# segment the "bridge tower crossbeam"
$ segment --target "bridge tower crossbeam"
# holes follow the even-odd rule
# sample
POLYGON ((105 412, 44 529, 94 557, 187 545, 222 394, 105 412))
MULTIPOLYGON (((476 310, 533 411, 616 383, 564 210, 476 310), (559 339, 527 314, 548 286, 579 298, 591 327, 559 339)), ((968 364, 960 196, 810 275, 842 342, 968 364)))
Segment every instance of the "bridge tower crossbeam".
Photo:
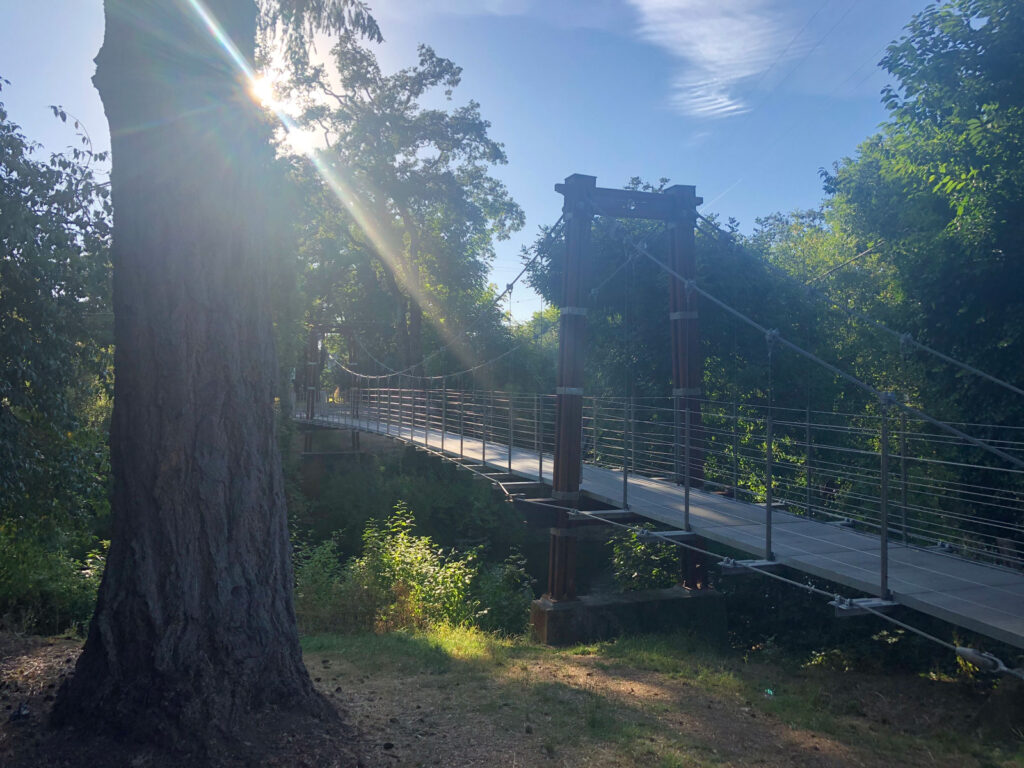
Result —
MULTIPOLYGON (((700 202, 693 186, 675 185, 662 193, 598 188, 595 177, 575 173, 554 187, 564 198, 565 243, 566 251, 562 283, 556 399, 556 432, 552 496, 564 506, 551 533, 547 598, 554 601, 575 600, 575 538, 570 523, 570 511, 579 504, 582 469, 582 438, 586 315, 584 286, 594 216, 667 221, 671 231, 672 267, 686 280, 696 279, 694 227, 700 202)), ((696 295, 678 277, 672 280, 670 303, 674 397, 677 426, 686 422, 688 438, 699 445, 701 428, 700 403, 703 363, 701 357, 696 295)), ((686 452, 686 484, 703 477, 703 459, 698 451, 686 452)))

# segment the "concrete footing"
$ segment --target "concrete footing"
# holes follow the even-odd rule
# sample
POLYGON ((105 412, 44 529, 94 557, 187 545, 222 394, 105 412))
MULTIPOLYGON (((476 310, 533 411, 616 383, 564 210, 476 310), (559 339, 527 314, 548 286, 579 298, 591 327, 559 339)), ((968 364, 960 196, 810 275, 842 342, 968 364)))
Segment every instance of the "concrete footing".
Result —
POLYGON ((626 634, 692 629, 710 640, 724 639, 726 630, 725 602, 721 594, 712 590, 690 591, 680 587, 603 595, 587 595, 571 601, 552 601, 546 597, 533 601, 531 608, 532 635, 536 641, 550 645, 564 645, 602 640, 626 634))

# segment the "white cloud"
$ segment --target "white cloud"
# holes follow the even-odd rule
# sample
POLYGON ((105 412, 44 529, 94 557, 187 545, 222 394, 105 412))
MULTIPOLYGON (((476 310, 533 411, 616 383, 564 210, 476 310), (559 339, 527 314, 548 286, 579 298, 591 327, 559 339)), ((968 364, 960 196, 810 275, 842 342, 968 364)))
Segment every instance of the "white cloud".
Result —
POLYGON ((773 10, 766 0, 627 0, 639 14, 639 34, 645 40, 663 49, 680 61, 681 68, 673 80, 670 104, 684 115, 714 118, 740 114, 750 107, 740 94, 741 84, 766 72, 785 51, 786 43, 793 33, 779 12, 773 10))

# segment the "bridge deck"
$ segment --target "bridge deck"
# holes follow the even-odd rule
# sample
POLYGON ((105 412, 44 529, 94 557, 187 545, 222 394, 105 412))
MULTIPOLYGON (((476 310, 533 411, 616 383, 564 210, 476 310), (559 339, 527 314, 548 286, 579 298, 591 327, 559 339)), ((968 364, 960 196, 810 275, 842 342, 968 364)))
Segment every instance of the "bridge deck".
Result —
MULTIPOLYGON (((1024 649, 1024 572, 970 561, 952 554, 889 543, 889 585, 894 602, 1024 649)), ((872 594, 878 593, 880 562, 880 537, 774 510, 772 517, 772 546, 775 558, 780 564, 872 594)), ((690 496, 690 527, 699 536, 762 558, 764 554, 766 511, 763 507, 693 489, 690 496)), ((684 526, 684 489, 674 483, 630 475, 628 489, 629 511, 678 530, 684 526)), ((314 420, 325 427, 347 428, 399 438, 409 443, 441 450, 442 430, 404 427, 399 436, 396 426, 365 417, 355 420, 342 412, 314 420)), ((614 505, 622 503, 623 472, 585 464, 581 490, 594 497, 614 505)), ((509 461, 507 445, 487 442, 485 457, 480 439, 463 437, 461 456, 507 472, 509 461)), ((535 451, 513 447, 511 459, 511 473, 537 481, 539 457, 535 451)), ((460 436, 451 431, 444 433, 445 452, 451 459, 459 459, 460 436)), ((544 454, 544 482, 551 483, 552 456, 544 454)))

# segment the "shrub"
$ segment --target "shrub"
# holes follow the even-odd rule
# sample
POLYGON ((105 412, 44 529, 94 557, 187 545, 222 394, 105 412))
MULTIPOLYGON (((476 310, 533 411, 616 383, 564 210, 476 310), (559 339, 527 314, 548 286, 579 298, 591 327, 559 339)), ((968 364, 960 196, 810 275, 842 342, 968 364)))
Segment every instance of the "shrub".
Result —
POLYGON ((0 625, 19 631, 49 634, 65 631, 82 632, 91 618, 104 565, 107 542, 100 542, 100 549, 90 553, 80 562, 64 552, 47 550, 31 537, 22 537, 0 528, 0 625))
MULTIPOLYGON (((636 531, 630 530, 615 534, 610 541, 614 579, 619 588, 627 591, 671 587, 678 583, 681 565, 678 549, 674 544, 656 538, 643 536, 636 531)), ((652 528, 651 524, 644 524, 644 529, 652 528)))
POLYGON ((513 552, 504 562, 481 567, 474 585, 474 593, 481 608, 476 617, 476 625, 483 630, 511 635, 522 634, 527 626, 530 605, 533 599, 533 579, 527 574, 525 557, 519 552, 513 552))
POLYGON ((296 556, 296 611, 303 633, 376 631, 383 632, 405 629, 420 629, 434 625, 464 626, 474 624, 486 629, 512 633, 523 629, 532 592, 522 556, 514 556, 500 564, 481 568, 478 549, 462 553, 436 547, 431 537, 414 535, 415 520, 411 511, 400 502, 386 521, 369 521, 363 532, 363 553, 342 565, 338 543, 332 540, 308 549, 296 556))

